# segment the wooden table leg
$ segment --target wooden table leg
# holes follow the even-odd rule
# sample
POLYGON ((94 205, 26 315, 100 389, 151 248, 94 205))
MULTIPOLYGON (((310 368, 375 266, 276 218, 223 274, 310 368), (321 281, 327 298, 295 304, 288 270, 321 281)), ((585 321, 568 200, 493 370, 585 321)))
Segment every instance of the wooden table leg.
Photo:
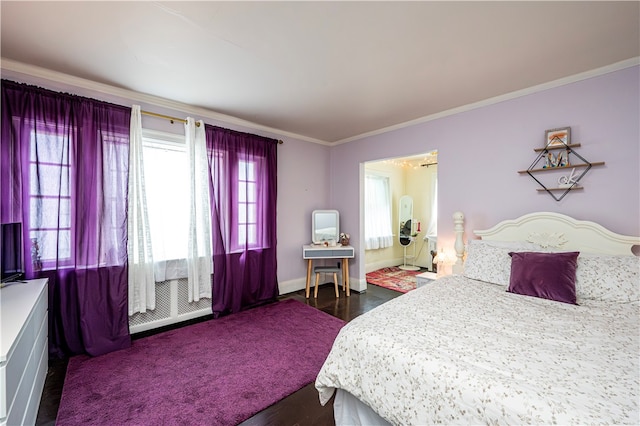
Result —
POLYGON ((349 272, 349 269, 348 258, 344 258, 343 261, 343 284, 346 294, 346 296, 350 296, 349 272))
POLYGON ((310 294, 310 283, 312 267, 312 259, 308 259, 307 269, 306 284, 306 298, 309 298, 310 294))
POLYGON ((341 283, 342 289, 346 294, 346 289, 345 270, 345 266, 346 260, 344 257, 340 266, 341 268, 341 283))

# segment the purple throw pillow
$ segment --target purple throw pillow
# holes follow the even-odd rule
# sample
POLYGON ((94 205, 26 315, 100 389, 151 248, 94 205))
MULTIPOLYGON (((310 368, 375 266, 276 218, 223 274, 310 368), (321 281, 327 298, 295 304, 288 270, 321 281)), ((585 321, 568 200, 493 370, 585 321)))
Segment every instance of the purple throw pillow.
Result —
POLYGON ((576 287, 575 287, 578 252, 549 253, 527 252, 509 252, 512 259, 510 280, 508 292, 552 300, 576 305, 576 287))

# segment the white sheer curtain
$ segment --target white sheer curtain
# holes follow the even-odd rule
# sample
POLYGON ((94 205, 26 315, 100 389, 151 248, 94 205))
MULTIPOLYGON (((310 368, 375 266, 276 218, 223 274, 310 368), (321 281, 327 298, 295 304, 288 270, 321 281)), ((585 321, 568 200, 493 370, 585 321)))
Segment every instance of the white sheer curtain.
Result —
POLYGON ((155 310, 155 284, 153 270, 153 259, 145 187, 140 105, 133 105, 131 114, 130 135, 128 197, 128 315, 130 316, 138 312, 143 313, 148 309, 155 310))
POLYGON ((365 250, 378 249, 393 246, 393 241, 391 215, 391 201, 389 183, 389 178, 384 176, 374 175, 365 175, 365 250))
POLYGON ((188 233, 189 227, 190 174, 184 134, 157 133, 143 128, 143 144, 145 187, 151 237, 153 244, 154 275, 156 283, 188 277, 187 266, 188 233))
POLYGON ((209 184, 209 172, 204 125, 201 120, 197 127, 193 118, 188 117, 185 127, 186 148, 190 174, 190 201, 189 230, 187 262, 188 270, 189 302, 198 301, 202 297, 211 298, 212 253, 211 242, 211 218, 209 184))
POLYGON ((426 235, 429 239, 433 241, 437 241, 437 214, 438 210, 437 181, 437 169, 435 169, 430 171, 430 180, 431 198, 431 207, 430 218, 428 226, 426 235))

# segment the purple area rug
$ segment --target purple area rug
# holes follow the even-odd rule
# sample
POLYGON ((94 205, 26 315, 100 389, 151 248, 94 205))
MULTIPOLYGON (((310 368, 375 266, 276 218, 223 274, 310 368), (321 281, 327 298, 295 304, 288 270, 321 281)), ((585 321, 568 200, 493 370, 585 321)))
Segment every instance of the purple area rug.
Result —
POLYGON ((131 348, 96 357, 78 356, 70 358, 57 418, 56 425, 236 425, 315 380, 337 334, 345 323, 341 320, 297 301, 290 299, 133 341, 131 348))

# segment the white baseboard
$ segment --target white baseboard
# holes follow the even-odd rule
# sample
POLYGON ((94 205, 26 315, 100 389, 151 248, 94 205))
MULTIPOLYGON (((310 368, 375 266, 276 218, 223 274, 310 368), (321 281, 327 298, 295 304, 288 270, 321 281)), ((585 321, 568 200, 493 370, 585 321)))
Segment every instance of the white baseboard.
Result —
POLYGON ((299 278, 278 283, 279 291, 279 295, 282 295, 294 292, 300 290, 305 289, 306 285, 306 278, 299 278))
POLYGON ((359 293, 363 292, 367 290, 367 286, 366 279, 356 279, 350 278, 349 286, 350 286, 351 291, 354 291, 359 293))
POLYGON ((368 273, 375 271, 382 268, 397 266, 403 263, 403 257, 399 257, 401 258, 387 259, 371 263, 367 263, 365 266, 365 272, 368 273))
MULTIPOLYGON (((402 265, 404 261, 403 257, 389 260, 387 259, 379 262, 369 263, 365 265, 365 273, 369 273, 380 269, 390 267, 402 265)), ((426 269, 430 269, 430 265, 420 264, 422 263, 417 263, 414 265, 426 269)))
MULTIPOLYGON (((278 283, 279 289, 279 295, 282 295, 294 292, 300 290, 304 290, 306 286, 306 278, 299 278, 278 283)), ((349 285, 352 291, 361 292, 366 290, 366 279, 361 280, 350 277, 349 285)), ((313 281, 311 284, 312 289, 315 283, 313 281)), ((326 281, 321 281, 322 284, 326 281)))

